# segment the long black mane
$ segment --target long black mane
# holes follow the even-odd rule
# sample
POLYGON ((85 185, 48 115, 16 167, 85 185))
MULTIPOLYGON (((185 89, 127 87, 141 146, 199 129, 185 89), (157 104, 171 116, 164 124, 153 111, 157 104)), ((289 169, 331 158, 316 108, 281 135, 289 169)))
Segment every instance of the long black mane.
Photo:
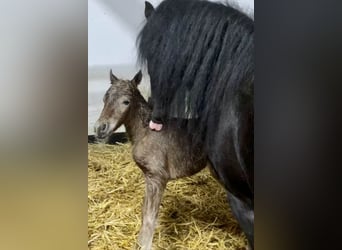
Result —
POLYGON ((212 2, 193 0, 166 0, 161 3, 149 18, 138 38, 139 59, 142 64, 146 62, 151 79, 152 99, 155 103, 153 116, 163 119, 172 117, 189 118, 198 118, 203 121, 197 124, 205 124, 210 115, 220 117, 220 112, 226 112, 227 105, 238 96, 253 105, 254 54, 254 24, 251 18, 230 6, 212 2))
POLYGON ((233 212, 247 236, 249 243, 253 248, 254 226, 254 110, 253 100, 254 64, 254 21, 249 17, 231 6, 222 4, 199 0, 165 0, 153 12, 153 7, 149 3, 145 9, 145 14, 147 21, 140 34, 137 41, 140 62, 146 65, 151 79, 151 97, 153 106, 152 119, 166 124, 174 118, 180 121, 187 119, 192 122, 186 124, 186 131, 193 137, 195 146, 199 142, 204 144, 204 149, 213 168, 220 181, 231 195, 230 202, 233 212))

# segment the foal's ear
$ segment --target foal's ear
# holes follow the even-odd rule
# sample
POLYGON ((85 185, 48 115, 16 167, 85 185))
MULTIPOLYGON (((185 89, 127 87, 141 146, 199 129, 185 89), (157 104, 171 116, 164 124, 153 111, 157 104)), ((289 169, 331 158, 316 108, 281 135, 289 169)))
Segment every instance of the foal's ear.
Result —
POLYGON ((146 19, 148 19, 154 11, 155 10, 153 6, 150 2, 146 1, 145 2, 145 11, 144 11, 146 19))
POLYGON ((141 69, 134 77, 131 81, 134 85, 138 86, 142 79, 142 74, 141 69))
POLYGON ((112 85, 114 83, 112 82, 118 81, 118 78, 112 73, 112 69, 110 69, 110 80, 112 85))

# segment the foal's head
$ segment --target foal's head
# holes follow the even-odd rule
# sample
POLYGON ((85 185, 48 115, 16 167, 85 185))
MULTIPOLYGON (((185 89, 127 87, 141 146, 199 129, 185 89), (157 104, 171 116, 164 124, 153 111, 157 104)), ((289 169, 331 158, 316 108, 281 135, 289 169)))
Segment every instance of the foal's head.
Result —
POLYGON ((101 139, 105 138, 111 135, 116 129, 122 125, 131 106, 131 103, 137 90, 137 87, 140 82, 142 78, 141 70, 136 74, 132 80, 123 80, 116 77, 110 69, 110 82, 111 86, 107 91, 103 98, 104 106, 100 116, 95 125, 95 132, 97 137, 101 139))

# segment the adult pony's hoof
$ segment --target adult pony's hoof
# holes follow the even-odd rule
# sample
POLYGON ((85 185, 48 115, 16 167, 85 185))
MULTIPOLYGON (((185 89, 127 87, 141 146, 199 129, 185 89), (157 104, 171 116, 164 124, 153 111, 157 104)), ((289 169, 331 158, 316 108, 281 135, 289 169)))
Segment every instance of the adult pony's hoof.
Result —
POLYGON ((153 130, 160 131, 162 129, 163 125, 164 124, 161 124, 155 123, 151 120, 149 124, 150 129, 153 130))

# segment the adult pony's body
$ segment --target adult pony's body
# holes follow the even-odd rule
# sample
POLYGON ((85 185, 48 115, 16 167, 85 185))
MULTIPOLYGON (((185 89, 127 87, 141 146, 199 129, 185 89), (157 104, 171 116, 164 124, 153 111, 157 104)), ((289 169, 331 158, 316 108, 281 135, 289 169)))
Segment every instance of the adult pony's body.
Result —
POLYGON ((228 192, 228 199, 234 214, 247 237, 250 245, 253 249, 254 228, 254 177, 253 160, 254 156, 253 141, 254 119, 253 96, 254 68, 254 23, 252 19, 230 6, 212 2, 193 0, 164 0, 155 10, 150 4, 146 2, 145 13, 147 21, 138 38, 139 57, 142 63, 146 63, 151 82, 151 95, 153 107, 152 121, 159 123, 167 123, 169 118, 190 118, 198 121, 185 128, 196 140, 201 141, 218 178, 228 192))

